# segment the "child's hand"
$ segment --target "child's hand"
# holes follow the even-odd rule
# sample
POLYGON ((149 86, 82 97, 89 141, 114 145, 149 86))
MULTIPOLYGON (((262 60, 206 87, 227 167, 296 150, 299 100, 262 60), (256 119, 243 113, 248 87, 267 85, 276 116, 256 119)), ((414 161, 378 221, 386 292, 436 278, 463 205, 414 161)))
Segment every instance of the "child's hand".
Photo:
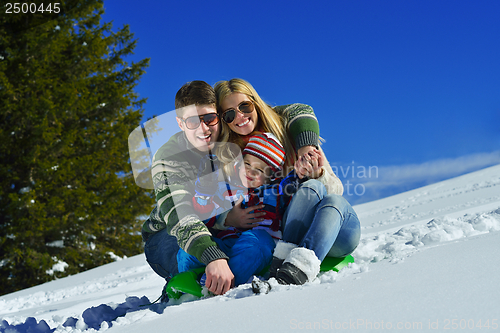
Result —
MULTIPOLYGON (((312 179, 316 179, 322 175, 323 158, 324 158, 320 151, 311 146, 312 149, 310 149, 301 156, 299 156, 294 166, 297 176, 301 179, 305 177, 308 177, 312 179)), ((306 151, 301 148, 298 153, 306 151)))
POLYGON ((226 217, 225 224, 226 226, 230 226, 242 229, 252 228, 256 226, 261 222, 265 220, 259 217, 267 214, 264 212, 258 212, 250 213, 253 211, 264 208, 264 205, 258 205, 246 208, 242 208, 241 204, 243 200, 243 196, 239 196, 241 197, 235 202, 235 206, 230 210, 226 217))

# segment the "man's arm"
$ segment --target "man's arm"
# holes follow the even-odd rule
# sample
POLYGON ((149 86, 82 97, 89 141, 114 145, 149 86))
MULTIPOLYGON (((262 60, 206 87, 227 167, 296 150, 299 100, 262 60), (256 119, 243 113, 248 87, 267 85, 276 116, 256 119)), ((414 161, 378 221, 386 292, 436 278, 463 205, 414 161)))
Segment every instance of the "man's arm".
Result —
POLYGON ((172 149, 168 149, 168 154, 156 153, 152 167, 152 173, 157 205, 157 216, 161 223, 149 222, 150 227, 164 226, 169 234, 175 236, 180 247, 189 254, 193 255, 201 262, 207 265, 206 272, 209 290, 216 294, 226 293, 232 285, 234 277, 228 265, 228 256, 217 246, 208 229, 193 210, 192 199, 195 194, 194 185, 197 173, 197 166, 200 158, 189 151, 182 152, 172 157, 172 149), (169 157, 161 159, 165 155, 169 157))
POLYGON ((166 223, 167 232, 171 235, 176 237, 179 245, 183 250, 192 255, 205 264, 217 259, 228 258, 218 247, 211 237, 211 233, 195 212, 192 205, 192 199, 194 195, 194 182, 196 175, 196 169, 188 161, 170 160, 161 159, 153 162, 152 171, 159 217, 166 223))

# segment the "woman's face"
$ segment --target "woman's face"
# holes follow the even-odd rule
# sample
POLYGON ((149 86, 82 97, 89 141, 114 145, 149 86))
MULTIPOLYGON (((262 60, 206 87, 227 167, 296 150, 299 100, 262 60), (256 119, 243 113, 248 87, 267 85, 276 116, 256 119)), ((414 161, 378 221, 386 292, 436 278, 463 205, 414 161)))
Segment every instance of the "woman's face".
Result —
MULTIPOLYGON (((249 114, 238 111, 236 113, 236 118, 230 123, 228 125, 230 129, 240 135, 248 135, 252 133, 257 127, 258 119, 258 115, 256 109, 251 113, 249 114)), ((231 94, 224 99, 223 100, 220 105, 223 114, 227 109, 233 109, 238 110, 239 104, 245 101, 252 101, 245 94, 236 92, 231 94)))

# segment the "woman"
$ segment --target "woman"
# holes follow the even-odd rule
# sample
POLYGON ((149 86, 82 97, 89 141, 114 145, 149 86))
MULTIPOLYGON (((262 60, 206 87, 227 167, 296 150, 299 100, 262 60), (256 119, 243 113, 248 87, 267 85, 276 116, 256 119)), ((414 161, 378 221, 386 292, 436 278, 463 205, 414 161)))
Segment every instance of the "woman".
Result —
MULTIPOLYGON (((263 101, 253 87, 243 79, 236 79, 218 82, 214 88, 218 98, 218 111, 223 119, 221 135, 218 141, 235 143, 243 149, 249 137, 257 132, 269 132, 275 135, 284 146, 286 156, 284 172, 285 176, 294 166, 299 177, 310 176, 314 173, 320 173, 320 177, 315 177, 328 187, 329 193, 343 194, 343 188, 342 184, 326 160, 319 146, 319 126, 313 110, 310 106, 302 104, 294 104, 276 107, 272 108, 263 101), (318 164, 310 164, 310 160, 317 160, 318 164)), ((234 161, 234 153, 227 150, 221 152, 222 161, 234 161)))
MULTIPOLYGON (((218 112, 223 120, 220 141, 236 143, 242 149, 251 135, 261 132, 270 132, 278 138, 285 148, 285 174, 293 168, 301 180, 304 176, 310 179, 301 184, 297 192, 292 199, 282 221, 283 239, 278 242, 274 252, 270 272, 281 284, 301 284, 314 279, 319 272, 320 263, 327 255, 338 257, 345 256, 353 252, 359 242, 360 234, 359 220, 349 203, 342 197, 343 187, 338 177, 334 174, 319 145, 319 125, 311 107, 301 104, 271 107, 262 100, 251 84, 244 80, 235 78, 228 81, 219 81, 214 88, 217 94, 218 112)), ((241 228, 247 228, 257 225, 261 220, 248 217, 251 208, 243 209, 237 205, 227 214, 225 225, 241 228)), ((232 151, 222 144, 217 154, 226 166, 239 153, 232 151)))

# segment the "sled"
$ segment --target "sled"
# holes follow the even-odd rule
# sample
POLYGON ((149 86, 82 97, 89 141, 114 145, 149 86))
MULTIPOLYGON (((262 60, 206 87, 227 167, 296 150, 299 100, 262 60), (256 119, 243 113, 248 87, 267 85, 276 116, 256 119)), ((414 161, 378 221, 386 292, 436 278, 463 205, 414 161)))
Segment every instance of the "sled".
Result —
POLYGON ((202 287, 198 282, 205 271, 205 267, 203 267, 183 272, 178 274, 172 277, 165 288, 165 290, 170 300, 171 299, 178 299, 185 293, 193 295, 201 298, 203 295, 202 291, 202 287))
POLYGON ((332 270, 338 272, 343 268, 349 265, 349 263, 354 263, 354 258, 350 255, 347 256, 342 258, 325 257, 323 261, 320 266, 320 271, 323 272, 332 270))
MULTIPOLYGON (((204 296, 202 292, 202 287, 198 282, 205 271, 204 267, 184 272, 178 274, 171 278, 166 287, 166 293, 170 299, 178 299, 185 293, 193 295, 200 298, 204 296)), ((324 272, 332 270, 337 272, 351 263, 354 263, 354 259, 350 254, 348 256, 341 258, 326 257, 321 264, 320 271, 324 272)), ((258 275, 265 275, 269 267, 267 267, 258 275)))

